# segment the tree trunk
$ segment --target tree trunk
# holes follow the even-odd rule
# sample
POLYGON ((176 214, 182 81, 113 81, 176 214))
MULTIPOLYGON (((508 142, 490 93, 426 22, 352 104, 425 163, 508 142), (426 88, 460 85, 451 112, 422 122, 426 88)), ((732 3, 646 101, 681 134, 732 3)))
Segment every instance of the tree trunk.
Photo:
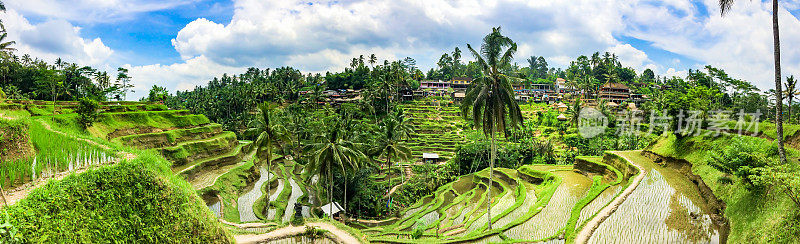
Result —
MULTIPOLYGON (((787 116, 787 122, 791 124, 792 122, 792 106, 793 96, 792 94, 788 94, 788 99, 787 116)), ((789 90, 789 92, 792 92, 792 90, 789 90)))
POLYGON ((780 50, 779 30, 778 19, 778 13, 779 9, 778 0, 773 0, 773 12, 772 16, 773 26, 774 48, 775 73, 776 95, 776 134, 778 145, 780 159, 783 164, 787 163, 786 154, 784 148, 783 128, 782 89, 781 79, 780 50))
POLYGON ((492 122, 491 139, 492 137, 491 146, 490 171, 489 172, 489 185, 487 193, 488 195, 487 199, 488 203, 487 208, 487 215, 488 229, 486 230, 491 230, 492 228, 491 214, 492 200, 491 188, 493 183, 493 170, 496 157, 496 139, 495 135, 496 133, 496 129, 495 125, 496 125, 494 117, 492 117, 492 122))
POLYGON ((333 188, 333 181, 331 169, 329 164, 327 169, 328 169, 329 190, 328 192, 329 200, 329 216, 333 221, 333 213, 332 208, 334 204, 332 192, 333 188))
MULTIPOLYGON (((347 208, 347 189, 348 179, 347 177, 345 168, 342 168, 343 172, 344 186, 344 193, 343 197, 344 201, 344 210, 348 209, 347 208)), ((344 212, 343 214, 346 214, 346 211, 342 211, 344 212)), ((342 215, 344 216, 346 215, 342 215)))
MULTIPOLYGON (((270 179, 277 176, 276 174, 273 174, 271 172, 271 144, 268 140, 267 145, 267 151, 266 149, 267 155, 267 171, 268 177, 267 179, 266 206, 267 213, 265 215, 266 219, 269 219, 269 215, 268 217, 270 205, 271 188, 270 179), (270 174, 272 175, 270 178, 270 174)), ((272 138, 267 138, 267 139, 271 139, 272 138)))

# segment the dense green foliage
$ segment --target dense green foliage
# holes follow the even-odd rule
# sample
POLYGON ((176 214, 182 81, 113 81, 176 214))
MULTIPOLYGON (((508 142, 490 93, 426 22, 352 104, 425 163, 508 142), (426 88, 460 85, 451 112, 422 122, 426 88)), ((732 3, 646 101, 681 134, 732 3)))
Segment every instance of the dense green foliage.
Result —
POLYGON ((29 242, 83 242, 87 243, 110 242, 144 242, 177 243, 204 242, 225 243, 233 242, 231 238, 220 226, 187 184, 172 173, 167 162, 153 154, 140 154, 136 160, 122 162, 116 165, 88 171, 82 174, 72 175, 60 181, 52 181, 42 187, 35 190, 25 199, 5 210, 12 216, 12 222, 29 242))
POLYGON ((27 54, 20 57, 12 53, 4 55, 0 59, 0 67, 4 72, 0 81, 0 85, 10 99, 26 99, 53 100, 55 95, 56 100, 74 100, 85 97, 100 101, 104 101, 110 98, 121 100, 132 86, 126 70, 121 68, 115 80, 110 77, 107 72, 98 70, 94 68, 73 63, 67 63, 58 58, 53 65, 37 58, 33 58, 27 54))
POLYGON ((91 126, 97 119, 98 114, 97 109, 98 111, 99 106, 98 102, 88 98, 80 98, 78 107, 76 111, 78 114, 78 123, 85 129, 91 126))

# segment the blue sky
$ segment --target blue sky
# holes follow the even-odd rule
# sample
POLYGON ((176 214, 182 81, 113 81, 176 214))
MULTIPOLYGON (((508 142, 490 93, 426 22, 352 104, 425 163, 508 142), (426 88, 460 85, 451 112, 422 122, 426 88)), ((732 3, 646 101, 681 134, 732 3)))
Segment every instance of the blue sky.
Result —
MULTIPOLYGON (((544 56, 553 67, 564 67, 578 56, 607 51, 615 52, 624 64, 640 71, 650 68, 660 75, 685 75, 687 70, 701 68, 708 64, 723 68, 736 77, 746 79, 767 90, 770 86, 772 77, 770 1, 738 1, 728 16, 720 17, 716 0, 589 0, 571 1, 549 0, 526 1, 516 0, 472 0, 450 1, 398 0, 297 1, 285 0, 33 0, 5 0, 8 12, 0 14, 19 53, 25 53, 51 61, 58 57, 71 61, 112 71, 121 66, 130 68, 136 92, 131 98, 139 98, 154 84, 165 86, 170 90, 189 89, 223 73, 241 73, 248 67, 276 67, 289 65, 307 72, 340 71, 353 56, 375 54, 383 61, 413 57, 424 71, 433 66, 443 52, 451 52, 456 46, 466 51, 466 42, 478 46, 481 38, 495 26, 503 26, 503 33, 519 43, 517 60, 521 65, 529 55, 544 56)), ((793 46, 800 42, 800 0, 781 1, 781 22, 784 75, 800 74, 800 48, 793 46)))

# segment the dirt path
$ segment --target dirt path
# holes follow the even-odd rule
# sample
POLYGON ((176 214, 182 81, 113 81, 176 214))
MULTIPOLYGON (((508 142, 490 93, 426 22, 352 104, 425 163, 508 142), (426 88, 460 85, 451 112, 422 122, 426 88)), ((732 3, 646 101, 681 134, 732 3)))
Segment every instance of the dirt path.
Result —
MULTIPOLYGON (((128 160, 136 158, 136 155, 125 152, 119 152, 117 155, 117 159, 91 166, 90 167, 77 169, 73 171, 68 171, 60 172, 48 177, 42 177, 5 192, 4 196, 8 205, 12 205, 28 196, 29 193, 35 189, 45 184, 50 180, 60 180, 69 175, 75 173, 82 173, 88 169, 116 163, 123 159, 128 160)), ((87 139, 74 137, 68 135, 64 132, 53 130, 49 124, 39 121, 47 130, 69 137, 86 142, 93 145, 100 147, 106 150, 111 150, 111 148, 109 147, 87 139)), ((0 206, 4 206, 6 205, 0 201, 0 206)))
POLYGON ((360 239, 353 236, 349 233, 336 227, 332 224, 321 222, 317 222, 315 223, 307 223, 303 226, 289 226, 274 230, 270 232, 262 234, 257 234, 239 235, 235 236, 236 243, 244 244, 247 243, 258 243, 300 235, 306 232, 306 226, 311 226, 328 231, 335 239, 336 243, 354 244, 361 243, 360 239))
MULTIPOLYGON (((599 211, 597 215, 588 221, 584 228, 580 230, 577 235, 574 243, 581 243, 579 244, 587 243, 593 233, 600 225, 600 224, 612 214, 638 186, 645 176, 645 172, 642 167, 626 157, 625 155, 614 152, 610 152, 617 154, 639 169, 639 173, 625 190, 608 205, 599 211)), ((634 151, 638 153, 642 151, 634 151)))
POLYGON ((413 175, 413 173, 410 166, 401 166, 403 167, 403 171, 405 175, 405 178, 403 182, 391 188, 389 192, 385 195, 384 194, 384 198, 388 198, 390 196, 400 187, 407 183, 413 175))

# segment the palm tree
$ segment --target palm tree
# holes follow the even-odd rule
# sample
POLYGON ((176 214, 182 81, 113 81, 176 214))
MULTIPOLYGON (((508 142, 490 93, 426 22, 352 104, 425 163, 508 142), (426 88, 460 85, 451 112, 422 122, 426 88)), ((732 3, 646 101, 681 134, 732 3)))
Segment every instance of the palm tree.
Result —
MULTIPOLYGON (((268 171, 271 171, 272 151, 276 144, 287 140, 285 128, 277 122, 275 113, 277 108, 278 107, 274 104, 266 102, 258 105, 259 111, 258 118, 249 126, 250 128, 245 131, 245 136, 252 138, 256 138, 254 142, 257 149, 256 153, 261 160, 266 159, 267 167, 268 171)), ((267 194, 271 192, 270 184, 267 184, 267 194)), ((265 198, 267 202, 266 206, 269 206, 269 197, 265 198)))
POLYGON ((405 139, 410 138, 411 134, 415 133, 414 132, 414 127, 411 123, 406 117, 403 110, 401 109, 396 109, 398 110, 394 113, 393 118, 396 121, 397 125, 397 131, 401 138, 405 139))
MULTIPOLYGON (((780 45, 779 30, 778 13, 779 9, 778 0, 772 0, 772 11, 773 33, 774 63, 775 75, 774 82, 775 80, 776 112, 776 139, 778 143, 779 154, 782 164, 787 162, 784 146, 783 129, 783 114, 782 93, 780 55, 780 45)), ((719 4, 722 16, 729 12, 735 0, 719 0, 719 4)))
MULTIPOLYGON (((490 187, 493 175, 493 168, 496 157, 496 133, 501 129, 505 134, 507 126, 506 115, 510 120, 510 125, 515 127, 523 121, 519 106, 514 99, 514 91, 511 85, 511 80, 515 78, 503 74, 500 70, 505 67, 509 66, 517 49, 517 45, 509 38, 502 35, 500 27, 495 27, 491 33, 484 37, 479 53, 467 44, 469 50, 475 58, 481 69, 482 76, 473 82, 461 106, 462 115, 466 118, 470 113, 476 127, 482 127, 484 135, 491 136, 491 155, 489 177, 490 187)), ((491 204, 487 204, 488 229, 491 230, 491 204)), ((491 199, 491 188, 487 193, 487 199, 491 199)))
POLYGON ((388 74, 380 75, 377 81, 379 87, 383 89, 384 93, 385 105, 385 111, 388 116, 389 110, 390 97, 391 89, 394 85, 394 80, 390 78, 388 74))
MULTIPOLYGON (((333 177, 332 172, 334 167, 340 168, 345 174, 345 179, 347 170, 351 170, 360 167, 360 164, 366 157, 358 148, 357 144, 345 138, 344 133, 345 128, 341 126, 341 122, 336 120, 332 126, 318 137, 317 143, 310 145, 311 150, 310 159, 306 167, 309 173, 319 175, 321 179, 326 173, 329 185, 328 198, 331 203, 333 202, 333 177)), ((330 213, 332 213, 332 204, 330 204, 330 213)), ((346 188, 345 190, 345 200, 346 198, 346 188)))
MULTIPOLYGON (((411 155, 411 150, 405 145, 401 143, 402 139, 405 138, 405 128, 395 119, 387 116, 380 125, 381 136, 377 144, 373 149, 374 153, 381 157, 385 158, 387 161, 389 172, 391 172, 392 160, 395 155, 400 161, 407 161, 411 155)), ((391 178, 389 178, 389 182, 391 182, 391 178)))
POLYGON ((0 36, 0 52, 7 53, 11 51, 15 51, 16 49, 10 46, 15 44, 15 41, 4 41, 7 37, 7 33, 1 22, 0 25, 0 36))
POLYGON ((573 104, 567 109, 567 113, 573 126, 577 128, 578 122, 580 116, 581 104, 581 100, 578 98, 576 98, 573 104))
POLYGON ((374 68, 374 64, 377 63, 377 58, 375 54, 374 53, 370 55, 368 61, 373 68, 374 68))
POLYGON ((792 107, 793 101, 792 103, 794 96, 795 96, 799 94, 796 86, 797 82, 797 80, 795 80, 793 75, 789 77, 787 77, 787 82, 783 84, 787 87, 785 92, 788 100, 787 117, 790 124, 792 121, 792 107))

